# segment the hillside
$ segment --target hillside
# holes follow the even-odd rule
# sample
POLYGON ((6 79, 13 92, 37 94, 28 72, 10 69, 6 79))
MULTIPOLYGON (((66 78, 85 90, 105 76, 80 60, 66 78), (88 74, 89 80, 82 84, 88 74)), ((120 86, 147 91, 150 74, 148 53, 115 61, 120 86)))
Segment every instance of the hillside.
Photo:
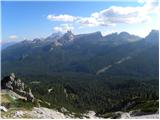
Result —
MULTIPOLYGON (((68 93, 66 92, 70 89, 65 87, 64 91, 66 96, 64 98, 64 94, 57 94, 49 100, 48 99, 44 99, 43 96, 37 96, 40 91, 35 94, 34 95, 34 101, 26 98, 27 97, 23 95, 19 92, 15 91, 16 87, 14 85, 16 81, 16 79, 11 83, 10 81, 6 81, 6 76, 2 81, 3 83, 1 87, 2 87, 1 94, 1 103, 0 107, 1 111, 1 118, 21 118, 44 119, 48 118, 49 119, 58 119, 71 118, 69 119, 78 118, 88 118, 92 119, 107 118, 158 118, 158 113, 157 115, 158 107, 158 102, 153 94, 151 94, 151 96, 146 97, 137 95, 133 97, 131 97, 127 100, 120 102, 118 106, 114 106, 114 105, 113 101, 108 104, 107 105, 107 106, 112 108, 108 111, 99 111, 95 112, 96 109, 88 108, 83 109, 83 111, 78 111, 83 108, 75 109, 76 108, 72 109, 70 108, 73 107, 70 103, 74 96, 79 94, 75 93, 68 93), (55 99, 58 99, 58 97, 60 101, 55 103, 51 102, 55 99), (61 101, 66 100, 70 99, 65 103, 61 104, 61 101), (9 85, 10 82, 10 86, 13 86, 13 89, 5 85, 9 85), (111 106, 109 105, 113 105, 113 109, 111 106), (67 107, 68 109, 64 108, 67 107), (65 105, 68 104, 68 106, 65 105), (118 111, 116 110, 119 109, 118 111)), ((53 95, 53 90, 58 92, 60 89, 55 86, 52 86, 52 88, 45 91, 48 91, 47 96, 47 97, 51 98, 50 97, 49 93, 53 95)), ((13 72, 10 76, 10 77, 12 81, 13 72)), ((38 85, 37 87, 42 93, 42 89, 38 88, 38 85)), ((99 101, 100 104, 103 101, 99 101)), ((33 91, 34 87, 32 87, 33 91)), ((102 96, 100 97, 104 97, 106 96, 102 96)), ((93 93, 90 94, 94 94, 94 91, 93 93)), ((26 83, 25 86, 27 86, 26 83)), ((76 103, 73 104, 76 105, 76 103)), ((90 97, 92 96, 87 96, 90 97)), ((92 97, 91 100, 93 99, 92 97)), ((105 108, 104 106, 103 109, 105 108)))
MULTIPOLYGON (((159 107, 158 103, 159 95, 159 72, 158 68, 159 64, 159 57, 158 59, 159 51, 159 31, 153 29, 144 39, 126 32, 109 34, 111 35, 102 36, 100 32, 96 32, 88 34, 83 34, 75 35, 70 31, 64 34, 60 33, 54 33, 46 38, 42 39, 37 38, 31 41, 27 40, 17 43, 2 50, 2 78, 6 79, 6 76, 13 72, 21 78, 22 83, 27 84, 27 91, 23 89, 28 96, 28 93, 32 93, 36 99, 42 101, 41 106, 44 111, 50 109, 61 111, 63 107, 70 113, 74 113, 77 118, 81 117, 89 111, 93 117, 111 118, 119 118, 124 113, 129 113, 130 117, 135 116, 153 114, 157 113, 159 107), (130 113, 131 110, 133 114, 130 113)), ((33 105, 31 110, 35 110, 33 105)), ((19 81, 17 77, 15 81, 19 81)), ((13 89, 14 92, 18 91, 13 89)))

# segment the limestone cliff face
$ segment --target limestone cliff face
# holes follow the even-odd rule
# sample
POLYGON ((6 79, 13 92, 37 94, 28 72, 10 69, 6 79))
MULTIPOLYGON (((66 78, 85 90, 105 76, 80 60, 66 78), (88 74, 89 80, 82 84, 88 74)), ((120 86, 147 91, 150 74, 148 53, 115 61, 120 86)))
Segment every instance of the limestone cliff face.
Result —
POLYGON ((27 97, 25 98, 29 101, 32 101, 33 103, 34 99, 34 95, 32 93, 30 88, 27 89, 27 86, 23 83, 25 82, 22 82, 20 78, 16 77, 14 73, 12 73, 8 76, 4 77, 1 81, 1 89, 7 89, 11 90, 24 97, 27 97))

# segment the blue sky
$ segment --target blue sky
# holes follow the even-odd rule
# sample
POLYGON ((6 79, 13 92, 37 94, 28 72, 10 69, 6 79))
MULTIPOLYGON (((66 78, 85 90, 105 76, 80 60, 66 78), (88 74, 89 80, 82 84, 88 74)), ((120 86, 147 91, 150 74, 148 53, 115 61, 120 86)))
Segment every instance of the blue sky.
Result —
POLYGON ((156 5, 151 2, 147 2, 146 0, 138 0, 140 1, 124 2, 119 2, 115 1, 109 2, 73 2, 75 1, 66 2, 62 1, 58 2, 46 2, 42 1, 36 2, 31 1, 29 2, 25 2, 3 1, 1 4, 2 16, 2 42, 14 41, 18 41, 26 39, 31 39, 44 37, 48 36, 54 32, 65 32, 68 30, 72 30, 74 34, 87 33, 98 31, 100 31, 104 34, 108 34, 113 32, 117 32, 126 31, 130 33, 139 35, 144 36, 148 34, 151 29, 158 29, 157 22, 156 24, 157 19, 156 10, 157 12, 156 5))

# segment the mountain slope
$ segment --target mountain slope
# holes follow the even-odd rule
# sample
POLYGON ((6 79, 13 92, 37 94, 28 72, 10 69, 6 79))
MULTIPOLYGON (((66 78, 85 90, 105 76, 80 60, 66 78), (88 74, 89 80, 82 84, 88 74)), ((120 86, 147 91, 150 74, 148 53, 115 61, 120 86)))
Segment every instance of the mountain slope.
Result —
POLYGON ((103 37, 100 32, 97 32, 89 34, 75 35, 69 30, 65 35, 58 34, 59 38, 49 37, 44 40, 36 39, 32 41, 24 41, 15 45, 11 46, 6 49, 2 51, 2 75, 7 73, 14 72, 18 74, 26 74, 24 75, 31 74, 29 75, 36 74, 40 74, 38 75, 45 74, 52 75, 57 72, 62 73, 66 72, 67 73, 71 72, 76 74, 78 73, 82 73, 96 75, 97 71, 98 71, 110 65, 113 65, 108 69, 103 71, 103 75, 110 76, 120 76, 143 77, 152 77, 150 78, 158 77, 158 44, 155 42, 158 41, 158 31, 152 31, 146 38, 142 39, 136 36, 123 32, 119 34, 116 33, 103 37), (127 57, 131 58, 124 62, 123 60, 127 57), (115 63, 122 60, 122 63, 117 64, 115 63), (55 41, 58 42, 58 45, 55 45, 55 41), (150 42, 155 43, 150 45, 150 42), (132 38, 131 42, 128 41, 132 38), (50 41, 48 43, 47 39, 50 41))
POLYGON ((2 77, 10 72, 14 72, 31 88, 35 98, 42 100, 45 107, 60 109, 63 107, 70 111, 80 115, 85 112, 90 110, 95 111, 97 116, 106 118, 110 117, 121 116, 117 111, 121 111, 125 112, 134 110, 133 114, 152 114, 157 112, 159 95, 158 90, 158 61, 158 50, 159 46, 156 44, 159 40, 159 31, 152 31, 149 35, 144 38, 137 40, 135 36, 130 35, 126 33, 114 35, 111 35, 103 37, 100 32, 97 32, 88 34, 74 35, 73 33, 69 32, 61 36, 54 38, 54 35, 48 38, 42 39, 35 39, 32 41, 23 41, 7 48, 2 51, 2 77), (135 38, 135 40, 130 42, 128 38, 135 38), (56 46, 55 41, 60 44, 56 46))

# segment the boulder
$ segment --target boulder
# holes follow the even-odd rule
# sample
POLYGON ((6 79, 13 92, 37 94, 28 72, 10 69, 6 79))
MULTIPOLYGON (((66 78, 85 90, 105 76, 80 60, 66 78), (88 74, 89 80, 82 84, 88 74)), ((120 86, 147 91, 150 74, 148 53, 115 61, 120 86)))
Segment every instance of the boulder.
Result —
POLYGON ((60 109, 62 113, 65 113, 69 111, 65 108, 63 107, 60 109))

